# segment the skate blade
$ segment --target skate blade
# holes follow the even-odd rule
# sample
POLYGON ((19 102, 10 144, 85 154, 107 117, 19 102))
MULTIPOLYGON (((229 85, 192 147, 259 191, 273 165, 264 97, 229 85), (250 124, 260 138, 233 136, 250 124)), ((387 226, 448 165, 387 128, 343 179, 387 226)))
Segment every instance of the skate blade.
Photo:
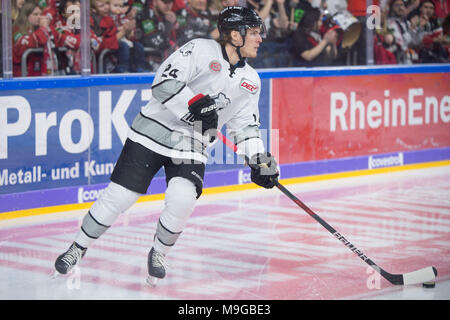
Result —
POLYGON ((52 271, 54 272, 50 274, 50 278, 53 279, 57 279, 62 277, 64 275, 62 274, 55 270, 56 271, 52 271))
POLYGON ((51 271, 54 272, 49 276, 53 279, 58 279, 56 278, 66 277, 66 276, 71 274, 75 271, 74 270, 75 265, 74 267, 68 269, 66 273, 65 274, 58 272, 60 271, 55 270, 51 271))
POLYGON ((148 284, 152 287, 156 287, 158 282, 160 279, 149 275, 146 280, 147 284, 148 284))

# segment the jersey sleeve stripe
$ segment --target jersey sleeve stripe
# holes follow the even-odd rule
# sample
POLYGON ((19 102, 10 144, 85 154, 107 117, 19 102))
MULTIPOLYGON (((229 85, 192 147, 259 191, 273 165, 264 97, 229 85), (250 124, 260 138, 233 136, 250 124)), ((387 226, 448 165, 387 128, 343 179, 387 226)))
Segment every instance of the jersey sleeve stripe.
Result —
POLYGON ((178 94, 185 88, 186 84, 183 82, 177 80, 171 79, 167 79, 153 86, 152 87, 152 93, 153 97, 163 104, 164 104, 178 94))

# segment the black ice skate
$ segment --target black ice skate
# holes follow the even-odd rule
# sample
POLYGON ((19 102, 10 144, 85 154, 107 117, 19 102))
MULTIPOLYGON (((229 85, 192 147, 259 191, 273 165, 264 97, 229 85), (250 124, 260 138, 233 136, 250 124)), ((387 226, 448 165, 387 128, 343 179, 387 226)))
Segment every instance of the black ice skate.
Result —
POLYGON ((55 264, 55 268, 59 274, 67 274, 75 265, 79 264, 81 260, 86 253, 87 249, 80 246, 75 242, 74 242, 67 251, 62 254, 56 259, 55 264))
POLYGON ((148 255, 148 271, 149 275, 147 278, 147 283, 151 285, 152 286, 156 286, 158 280, 164 278, 166 274, 167 263, 166 263, 164 254, 158 252, 152 247, 148 255))

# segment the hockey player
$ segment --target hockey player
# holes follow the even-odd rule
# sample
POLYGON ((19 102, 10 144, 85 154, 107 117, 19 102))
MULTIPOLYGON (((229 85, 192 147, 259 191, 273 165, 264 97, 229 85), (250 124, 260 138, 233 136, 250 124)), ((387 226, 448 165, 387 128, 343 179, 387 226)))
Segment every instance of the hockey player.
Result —
POLYGON ((152 98, 133 121, 127 139, 111 176, 111 182, 83 219, 82 226, 71 247, 57 258, 54 268, 63 275, 80 261, 93 241, 101 236, 113 223, 121 212, 133 205, 141 194, 145 193, 153 177, 161 167, 165 168, 167 187, 165 194, 165 206, 158 220, 153 246, 148 255, 148 282, 153 285, 160 279, 165 277, 165 257, 183 230, 188 218, 193 211, 196 200, 202 193, 203 179, 207 157, 205 150, 207 145, 214 140, 217 129, 225 125, 239 147, 252 162, 251 181, 263 187, 272 189, 278 176, 277 164, 273 156, 265 150, 260 137, 258 103, 261 88, 260 79, 256 71, 246 63, 246 59, 255 57, 261 41, 262 21, 253 10, 241 7, 227 7, 219 15, 220 40, 204 39, 194 39, 169 56, 156 73, 152 88, 152 98))

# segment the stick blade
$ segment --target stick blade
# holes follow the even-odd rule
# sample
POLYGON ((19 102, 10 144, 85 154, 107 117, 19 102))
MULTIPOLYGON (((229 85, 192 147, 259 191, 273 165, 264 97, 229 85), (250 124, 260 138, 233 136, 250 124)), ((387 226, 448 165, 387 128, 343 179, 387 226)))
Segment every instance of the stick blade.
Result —
POLYGON ((437 269, 434 267, 430 266, 422 269, 407 273, 403 274, 403 284, 406 285, 410 285, 422 283, 434 280, 436 278, 437 274, 437 269))

